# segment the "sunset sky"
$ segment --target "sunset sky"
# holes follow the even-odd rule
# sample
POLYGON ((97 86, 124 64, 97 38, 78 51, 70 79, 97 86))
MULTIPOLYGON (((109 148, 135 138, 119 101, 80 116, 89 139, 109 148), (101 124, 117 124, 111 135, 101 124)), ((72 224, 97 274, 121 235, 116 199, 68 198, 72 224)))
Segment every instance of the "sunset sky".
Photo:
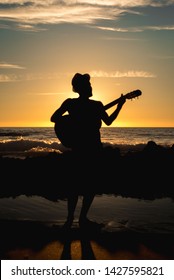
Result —
MULTIPOLYGON (((49 118, 65 99, 69 97, 77 97, 78 95, 72 92, 71 79, 76 72, 90 74, 93 91, 93 99, 102 101, 104 105, 118 98, 121 93, 125 94, 139 88, 143 93, 138 99, 128 100, 124 106, 113 126, 136 127, 174 127, 174 0, 105 0, 81 0, 77 1, 69 0, 62 1, 52 0, 19 1, 11 0, 0 1, 0 127, 47 126, 53 126, 49 118)), ((108 111, 109 114, 114 108, 108 111)))

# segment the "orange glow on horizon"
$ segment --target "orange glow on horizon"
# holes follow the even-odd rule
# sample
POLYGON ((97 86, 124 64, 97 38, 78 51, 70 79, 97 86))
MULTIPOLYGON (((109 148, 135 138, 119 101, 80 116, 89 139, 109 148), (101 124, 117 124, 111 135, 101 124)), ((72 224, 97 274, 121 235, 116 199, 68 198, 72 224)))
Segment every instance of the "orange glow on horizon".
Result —
MULTIPOLYGON (((166 126, 166 123, 156 123, 156 121, 153 122, 152 120, 151 125, 149 125, 149 122, 143 122, 145 123, 139 122, 135 122, 137 123, 132 122, 122 121, 115 121, 112 125, 108 126, 107 126, 104 124, 102 124, 103 129, 104 128, 111 127, 148 127, 166 127, 172 128, 174 127, 174 123, 168 123, 166 126)), ((1 127, 47 127, 54 128, 54 123, 48 121, 46 122, 35 122, 23 123, 19 122, 11 123, 5 123, 0 126, 1 127)))

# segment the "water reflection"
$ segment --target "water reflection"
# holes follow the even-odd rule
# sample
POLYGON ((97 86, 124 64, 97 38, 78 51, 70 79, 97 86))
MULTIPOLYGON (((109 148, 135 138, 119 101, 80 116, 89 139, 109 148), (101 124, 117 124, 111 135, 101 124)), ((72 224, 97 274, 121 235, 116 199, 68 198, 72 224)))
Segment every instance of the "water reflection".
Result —
MULTIPOLYGON (((95 198, 89 213, 89 218, 100 223, 105 223, 105 228, 109 231, 117 231, 128 230, 154 232, 174 232, 174 203, 172 199, 168 198, 164 198, 152 200, 148 200, 129 198, 124 198, 119 196, 109 195, 97 195, 95 198)), ((50 201, 42 197, 36 196, 28 196, 22 195, 15 198, 0 198, 0 219, 24 220, 39 221, 47 222, 60 225, 64 223, 67 215, 67 204, 66 200, 59 200, 56 202, 50 201)), ((80 199, 75 213, 75 217, 79 215, 81 203, 81 199, 80 199)), ((77 220, 76 218, 73 225, 77 226, 77 220)))

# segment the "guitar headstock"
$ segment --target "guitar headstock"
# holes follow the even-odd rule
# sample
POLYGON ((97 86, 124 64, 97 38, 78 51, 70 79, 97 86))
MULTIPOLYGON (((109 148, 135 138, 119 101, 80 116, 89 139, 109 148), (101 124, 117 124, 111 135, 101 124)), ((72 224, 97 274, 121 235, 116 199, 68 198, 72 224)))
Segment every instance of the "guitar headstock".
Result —
POLYGON ((126 99, 132 99, 138 97, 142 94, 141 90, 137 89, 137 90, 132 91, 128 93, 125 95, 126 99))

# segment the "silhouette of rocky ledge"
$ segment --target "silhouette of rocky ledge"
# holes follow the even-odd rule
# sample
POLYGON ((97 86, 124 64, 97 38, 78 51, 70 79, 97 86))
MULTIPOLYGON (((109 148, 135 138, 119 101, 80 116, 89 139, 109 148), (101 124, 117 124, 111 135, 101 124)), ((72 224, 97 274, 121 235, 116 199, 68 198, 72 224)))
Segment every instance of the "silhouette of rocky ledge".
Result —
POLYGON ((80 195, 86 192, 93 192, 96 194, 113 194, 117 196, 138 198, 151 200, 157 198, 167 197, 174 198, 174 189, 172 185, 173 179, 174 153, 174 145, 168 148, 158 145, 154 141, 149 141, 141 151, 135 152, 128 152, 122 156, 118 148, 105 147, 101 156, 96 158, 89 154, 84 154, 77 158, 70 151, 60 154, 53 152, 45 156, 29 157, 22 159, 0 157, 1 167, 1 181, 3 182, 1 185, 0 197, 15 197, 23 194, 28 196, 37 195, 42 196, 53 201, 64 198, 74 192, 78 192, 80 195))

